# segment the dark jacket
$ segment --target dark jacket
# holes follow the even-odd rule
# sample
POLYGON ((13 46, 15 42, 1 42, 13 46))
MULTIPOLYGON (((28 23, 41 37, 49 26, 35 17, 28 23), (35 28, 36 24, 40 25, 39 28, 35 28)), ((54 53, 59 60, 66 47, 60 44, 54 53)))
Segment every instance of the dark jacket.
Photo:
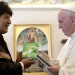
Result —
POLYGON ((11 59, 3 58, 2 58, 0 54, 0 58, 0 75, 22 75, 22 69, 21 64, 17 62, 18 63, 13 62, 13 61, 10 54, 9 50, 8 50, 6 42, 5 42, 3 37, 0 33, 0 53, 2 52, 8 54, 9 54, 9 55, 11 59))

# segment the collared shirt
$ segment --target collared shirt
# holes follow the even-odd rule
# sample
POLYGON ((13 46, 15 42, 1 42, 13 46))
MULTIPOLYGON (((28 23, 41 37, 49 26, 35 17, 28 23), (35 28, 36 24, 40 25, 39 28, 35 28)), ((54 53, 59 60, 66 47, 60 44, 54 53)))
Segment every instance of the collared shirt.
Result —
POLYGON ((75 38, 75 31, 72 35, 71 33, 71 38, 75 38))

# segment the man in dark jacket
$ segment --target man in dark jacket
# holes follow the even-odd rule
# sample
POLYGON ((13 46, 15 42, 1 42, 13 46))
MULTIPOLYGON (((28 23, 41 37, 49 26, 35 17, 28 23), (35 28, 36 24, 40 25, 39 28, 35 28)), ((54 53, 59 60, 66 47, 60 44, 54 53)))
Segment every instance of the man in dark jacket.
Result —
POLYGON ((0 1, 0 75, 22 75, 22 71, 29 67, 34 63, 32 59, 31 58, 29 59, 24 59, 19 61, 21 62, 13 62, 13 60, 12 59, 9 51, 6 43, 4 39, 2 34, 3 34, 7 33, 9 25, 10 23, 11 25, 11 21, 10 18, 12 15, 13 14, 12 11, 6 2, 0 1))

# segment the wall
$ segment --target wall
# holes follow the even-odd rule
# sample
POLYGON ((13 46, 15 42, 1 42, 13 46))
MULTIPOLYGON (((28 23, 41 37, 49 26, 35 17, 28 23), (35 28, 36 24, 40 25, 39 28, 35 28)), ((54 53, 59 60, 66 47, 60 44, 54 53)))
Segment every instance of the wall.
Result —
POLYGON ((8 47, 13 58, 14 60, 14 33, 15 35, 14 28, 14 24, 50 24, 51 26, 51 46, 52 48, 51 49, 52 57, 55 58, 57 57, 63 45, 63 43, 62 45, 60 41, 63 39, 67 38, 58 27, 57 15, 59 11, 59 9, 53 9, 43 10, 45 9, 41 10, 24 10, 26 9, 21 10, 17 9, 19 10, 13 10, 13 14, 14 12, 12 19, 11 17, 12 23, 9 28, 8 33, 5 34, 4 37, 7 42, 8 47))

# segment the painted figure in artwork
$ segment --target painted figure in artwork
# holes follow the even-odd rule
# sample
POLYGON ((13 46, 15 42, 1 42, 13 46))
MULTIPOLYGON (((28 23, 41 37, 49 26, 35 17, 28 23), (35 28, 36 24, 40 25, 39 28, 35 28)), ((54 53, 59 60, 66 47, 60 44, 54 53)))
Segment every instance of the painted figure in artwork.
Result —
POLYGON ((36 30, 33 29, 35 28, 30 28, 29 32, 28 30, 27 38, 27 42, 37 42, 37 35, 36 30))
POLYGON ((63 2, 62 0, 50 0, 50 3, 55 4, 59 4, 63 2))

